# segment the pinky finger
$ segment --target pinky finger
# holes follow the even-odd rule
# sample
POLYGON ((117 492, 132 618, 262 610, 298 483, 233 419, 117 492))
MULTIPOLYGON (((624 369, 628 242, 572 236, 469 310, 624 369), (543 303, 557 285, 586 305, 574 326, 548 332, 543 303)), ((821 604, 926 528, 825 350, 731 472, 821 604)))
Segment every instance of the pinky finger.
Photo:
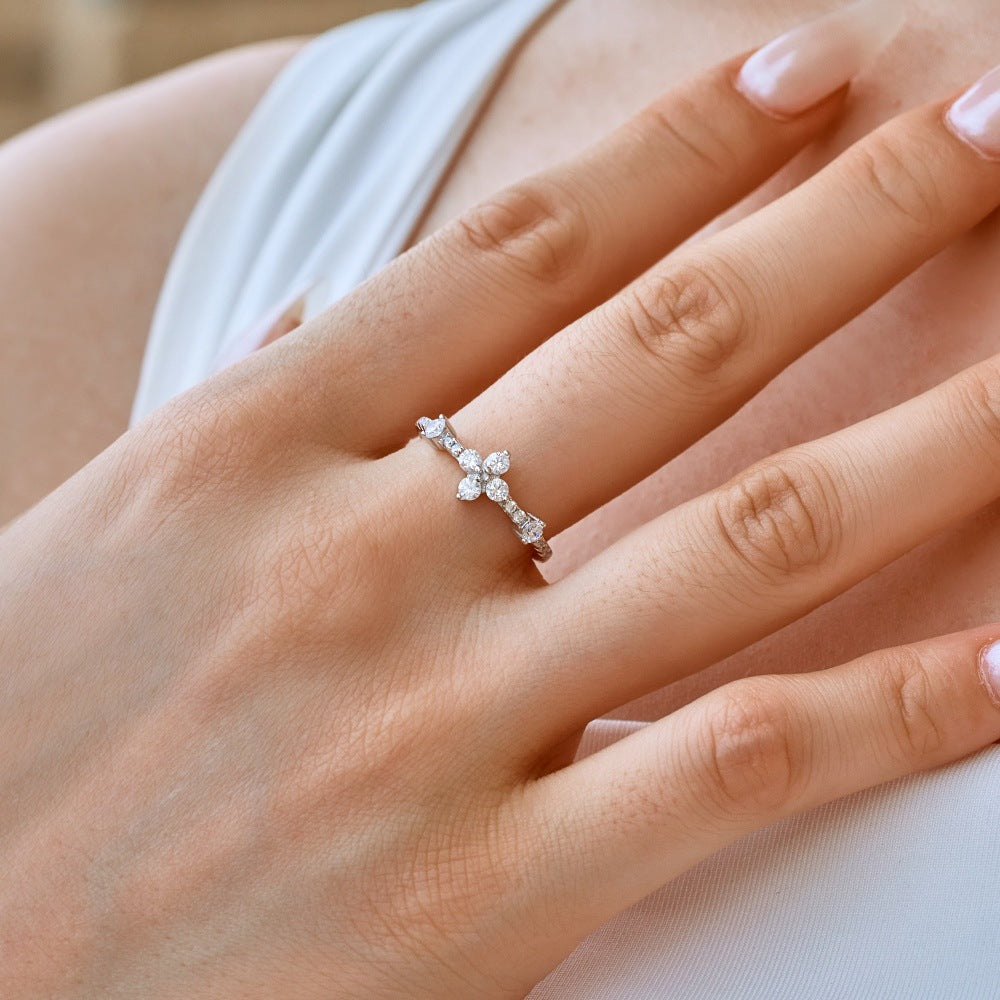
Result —
MULTIPOLYGON (((547 899, 546 911, 560 914, 560 933, 578 939, 734 839, 788 815, 862 789, 962 758, 1000 739, 1000 696, 989 687, 990 663, 1000 684, 1000 624, 872 653, 846 664, 809 674, 752 677, 733 681, 605 749, 529 785, 520 804, 519 826, 531 830, 531 885, 547 899)), ((573 947, 574 941, 551 942, 552 947, 573 947)))

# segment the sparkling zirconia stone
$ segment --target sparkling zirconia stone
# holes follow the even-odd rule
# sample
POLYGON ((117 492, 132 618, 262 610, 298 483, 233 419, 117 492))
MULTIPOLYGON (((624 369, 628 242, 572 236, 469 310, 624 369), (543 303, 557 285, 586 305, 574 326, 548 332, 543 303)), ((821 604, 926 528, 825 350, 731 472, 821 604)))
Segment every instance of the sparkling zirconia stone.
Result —
POLYGON ((509 498, 509 488, 507 483, 498 477, 494 477, 487 482, 485 489, 487 496, 492 500, 501 503, 509 498))
POLYGON ((529 515, 524 511, 516 507, 510 514, 512 521, 519 526, 523 524, 529 515))
POLYGON ((430 439, 436 439, 445 431, 445 418, 442 416, 436 419, 422 418, 419 422, 424 436, 430 439))
POLYGON ((520 534, 523 540, 528 543, 533 543, 537 541, 542 537, 544 529, 544 523, 534 516, 529 516, 522 525, 520 529, 520 534))
POLYGON ((451 450, 452 446, 457 443, 455 438, 451 434, 446 432, 441 437, 441 442, 444 447, 451 450))
POLYGON ((461 454, 463 450, 463 446, 457 440, 453 440, 452 444, 448 446, 450 451, 453 456, 457 458, 461 454))
POLYGON ((457 497, 462 500, 475 500, 481 495, 482 487, 480 479, 476 476, 467 476, 461 480, 458 486, 457 497))
POLYGON ((501 476, 510 470, 510 454, 505 450, 505 451, 490 453, 484 461, 484 467, 487 472, 494 476, 501 476))
POLYGON ((482 460, 478 452, 472 449, 466 449, 459 455, 458 462, 462 469, 469 473, 477 473, 481 471, 482 467, 482 460))

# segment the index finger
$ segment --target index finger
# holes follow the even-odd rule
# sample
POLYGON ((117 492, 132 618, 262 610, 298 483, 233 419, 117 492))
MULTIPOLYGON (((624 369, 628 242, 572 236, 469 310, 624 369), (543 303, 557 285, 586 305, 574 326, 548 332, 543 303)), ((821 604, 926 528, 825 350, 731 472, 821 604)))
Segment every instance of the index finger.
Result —
MULTIPOLYGON (((496 379, 528 351, 610 295, 730 205, 749 193, 833 121, 842 107, 848 78, 860 67, 848 63, 830 84, 832 95, 784 119, 765 113, 733 84, 746 57, 742 54, 658 99, 581 155, 517 183, 482 202, 397 260, 296 335, 313 379, 326 386, 336 379, 338 412, 353 412, 351 446, 378 453, 405 442, 419 413, 455 410, 496 379), (372 384, 392 386, 391 397, 369 391, 372 384)), ((336 426, 326 395, 318 403, 315 416, 336 439, 336 426)))

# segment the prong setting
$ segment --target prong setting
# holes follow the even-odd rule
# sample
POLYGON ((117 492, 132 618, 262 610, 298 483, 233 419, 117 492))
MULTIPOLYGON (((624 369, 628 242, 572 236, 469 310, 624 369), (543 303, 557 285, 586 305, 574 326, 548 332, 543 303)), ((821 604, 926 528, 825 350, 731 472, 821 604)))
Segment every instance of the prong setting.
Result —
POLYGON ((455 458, 465 475, 458 484, 456 496, 461 501, 473 501, 484 495, 499 506, 512 522, 515 532, 522 543, 534 547, 536 560, 544 561, 551 557, 551 549, 544 537, 544 522, 520 508, 511 498, 509 484, 501 477, 510 470, 511 458, 507 450, 490 452, 484 460, 476 450, 464 447, 446 417, 442 414, 436 418, 422 417, 415 422, 421 436, 440 450, 448 452, 455 458))

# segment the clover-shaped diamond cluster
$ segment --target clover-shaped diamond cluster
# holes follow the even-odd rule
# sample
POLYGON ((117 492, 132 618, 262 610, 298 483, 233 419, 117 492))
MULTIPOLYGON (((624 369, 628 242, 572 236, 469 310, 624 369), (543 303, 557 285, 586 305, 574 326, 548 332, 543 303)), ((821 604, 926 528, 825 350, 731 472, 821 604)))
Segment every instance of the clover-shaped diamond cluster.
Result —
POLYGON ((524 544, 533 544, 542 540, 545 526, 543 521, 521 509, 510 496, 509 486, 502 477, 510 468, 510 454, 506 450, 489 453, 484 460, 476 450, 464 447, 456 438, 445 417, 441 415, 437 418, 422 417, 416 422, 422 436, 436 446, 448 452, 455 458, 466 475, 459 483, 456 496, 459 500, 472 501, 484 494, 499 505, 514 523, 516 532, 524 544))
POLYGON ((507 483, 500 477, 510 469, 510 454, 506 451, 492 452, 483 459, 475 449, 465 448, 458 457, 458 463, 467 475, 458 483, 457 497, 462 500, 476 500, 484 491, 489 499, 501 504, 509 498, 510 491, 507 483))

